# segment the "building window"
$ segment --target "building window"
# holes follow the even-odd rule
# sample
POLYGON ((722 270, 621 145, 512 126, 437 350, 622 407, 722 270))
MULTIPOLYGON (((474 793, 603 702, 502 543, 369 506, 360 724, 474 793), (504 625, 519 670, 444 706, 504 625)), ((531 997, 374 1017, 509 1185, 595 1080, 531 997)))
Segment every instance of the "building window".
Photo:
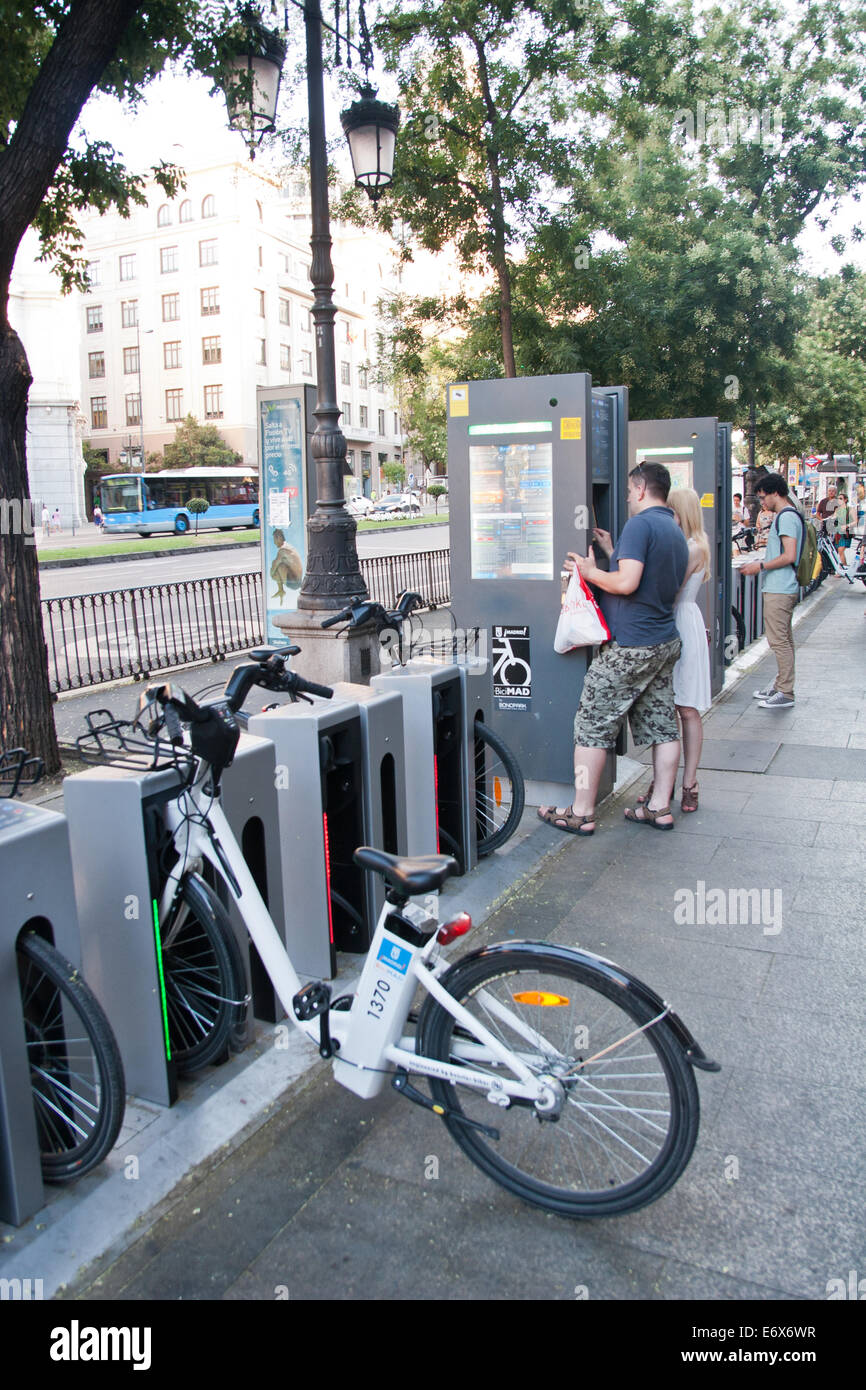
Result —
POLYGON ((258 340, 258 348, 257 365, 266 365, 266 340, 262 340, 258 340))
POLYGON ((286 253, 280 252, 278 255, 281 271, 283 275, 287 276, 290 274, 291 266, 290 258, 286 253))
POLYGON ((190 200, 185 200, 180 204, 179 215, 179 222, 184 223, 192 221, 193 216, 192 211, 192 205, 190 200))
POLYGON ((393 433, 397 436, 399 433, 399 426, 398 413, 393 411, 393 433))
POLYGON ((259 222, 263 222, 263 210, 261 202, 257 199, 256 202, 257 214, 259 222))
POLYGON ((291 350, 289 345, 285 344, 280 344, 280 368, 284 371, 291 372, 291 350))
POLYGON ((201 312, 202 316, 214 315, 219 314, 220 310, 219 299, 219 287, 201 288, 201 312))
POLYGON ((265 292, 261 289, 254 290, 256 313, 263 318, 265 315, 265 292))
POLYGON ((85 274, 88 290, 90 290, 101 285, 101 263, 98 259, 87 263, 85 274))
POLYGON ((346 456, 347 468, 354 474, 355 470, 355 450, 351 449, 347 449, 346 456))
POLYGON ((162 274, 176 272, 178 269, 178 246, 169 246, 160 248, 160 270, 162 274))
POLYGON ((367 405, 360 405, 360 426, 364 428, 369 428, 369 411, 367 405))
POLYGON ((214 195, 208 195, 203 199, 202 206, 202 210, 201 214, 202 218, 214 218, 217 214, 215 199, 214 195))
POLYGON ((123 366, 124 374, 133 374, 139 372, 139 348, 137 347, 128 347, 123 349, 123 366))
POLYGON ((136 256, 133 252, 132 254, 123 255, 119 257, 119 277, 121 281, 130 281, 136 279, 136 256))
POLYGON ((101 396, 102 397, 91 398, 91 420, 93 429, 107 429, 107 397, 101 396))
POLYGON ((170 207, 166 204, 159 207, 157 222, 158 227, 170 226, 172 220, 170 207))
POLYGON ((340 365, 341 375, 341 383, 348 386, 351 382, 351 372, 350 363, 342 360, 340 365))
POLYGON ((368 390, 368 368, 359 368, 358 376, 359 380, 358 383, 361 390, 368 390))
POLYGON ((101 305, 88 306, 86 310, 86 316, 87 332, 91 333, 103 331, 103 310, 101 305))
POLYGON ((90 379, 97 378, 101 378, 105 376, 105 358, 103 350, 96 352, 92 352, 88 354, 89 375, 90 379))
POLYGON ((369 476, 371 470, 372 454, 368 451, 361 451, 361 460, 362 474, 369 476))
POLYGON ((126 422, 127 426, 138 425, 141 423, 141 398, 139 393, 126 394, 125 400, 126 414, 126 422))
POLYGON ((220 336, 210 336, 202 338, 202 360, 204 365, 217 363, 221 362, 221 340, 220 336))
POLYGON ((302 369, 302 374, 305 376, 312 376, 312 357, 310 351, 305 351, 301 353, 302 369))
POLYGON ((258 266, 261 268, 263 265, 263 250, 260 245, 258 248, 258 266))
POLYGON ((385 411, 382 409, 378 409, 378 434, 383 437, 385 433, 385 411))
POLYGON ((352 338, 349 321, 348 320, 343 323, 343 341, 347 343, 352 342, 352 338))
POLYGON ((223 418, 222 395, 222 385, 215 386, 205 386, 204 391, 204 411, 206 419, 223 418))
POLYGON ((200 266, 204 266, 213 265, 218 263, 218 242, 215 238, 210 240, 204 240, 199 242, 199 262, 200 266))
POLYGON ((343 400, 342 405, 342 410, 343 422, 347 427, 351 426, 351 406, 349 402, 343 400))
POLYGON ((312 317, 310 309, 306 309, 305 314, 302 320, 302 331, 309 334, 312 330, 312 317))
POLYGON ((182 364, 181 349, 181 340, 166 341, 163 346, 164 352, 164 368, 169 369, 180 368, 182 364))
POLYGON ((180 309, 179 305, 180 297, 179 293, 162 295, 162 318, 163 322, 169 322, 178 320, 180 316, 180 309))
POLYGON ((138 300, 121 301, 121 307, 122 327, 127 328, 136 327, 138 324, 138 300))
POLYGON ((290 301, 281 297, 279 300, 279 323, 286 325, 290 325, 291 320, 290 315, 290 301))
POLYGON ((181 389, 170 389, 165 391, 166 415, 166 422, 178 421, 183 419, 183 393, 181 389))

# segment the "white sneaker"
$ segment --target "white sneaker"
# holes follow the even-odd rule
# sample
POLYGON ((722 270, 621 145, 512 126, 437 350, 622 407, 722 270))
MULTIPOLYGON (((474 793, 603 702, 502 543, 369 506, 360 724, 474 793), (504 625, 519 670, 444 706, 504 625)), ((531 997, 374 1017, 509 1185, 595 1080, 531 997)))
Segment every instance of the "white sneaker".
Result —
POLYGON ((770 708, 787 708, 795 706, 795 698, 787 695, 780 691, 776 690, 772 695, 761 701, 759 707, 770 708))
POLYGON ((775 685, 773 685, 764 690, 757 690, 753 692, 753 698, 763 701, 771 697, 776 691, 775 685))

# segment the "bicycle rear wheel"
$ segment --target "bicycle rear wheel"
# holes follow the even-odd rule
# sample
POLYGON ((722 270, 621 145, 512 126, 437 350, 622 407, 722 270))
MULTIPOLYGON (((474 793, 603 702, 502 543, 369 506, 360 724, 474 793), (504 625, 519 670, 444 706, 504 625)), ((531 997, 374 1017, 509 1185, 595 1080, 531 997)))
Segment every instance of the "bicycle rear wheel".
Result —
POLYGON ((228 915, 216 894, 198 874, 186 874, 171 910, 160 931, 169 1052, 180 1074, 188 1074, 220 1059, 234 1042, 244 1020, 245 975, 240 952, 228 915))
POLYGON ((503 845, 515 831, 523 813, 525 801, 525 788, 521 771, 512 752, 500 737, 480 720, 475 722, 475 785, 477 852, 479 857, 484 857, 503 845))
MULTIPOLYGON (((543 1118, 529 1103, 513 1102, 506 1110, 490 1103, 483 1092, 431 1078, 432 1098, 446 1109, 444 1123, 467 1156, 490 1177, 519 1198, 562 1216, 581 1218, 630 1212, 660 1197, 684 1171, 693 1150, 699 1125, 699 1100, 692 1069, 664 1018, 654 1023, 650 1005, 612 981, 583 955, 527 942, 512 950, 483 952, 459 962, 441 978, 445 988, 504 1044, 518 1053, 534 1074, 551 1078, 561 1104, 558 1119, 543 1118), (460 1122, 453 1111, 500 1132, 495 1139, 460 1122)), ((465 1045, 469 1034, 429 995, 420 1014, 418 1052, 438 1060, 460 1062, 453 1045, 465 1045)), ((463 1064, 501 1077, 501 1065, 466 1059, 463 1064)))
POLYGON ((118 1136, 125 1109, 125 1079, 119 1051, 105 1013, 75 967, 48 942, 30 931, 17 940, 17 961, 43 1180, 49 1183, 63 1184, 91 1170, 110 1152, 118 1136))

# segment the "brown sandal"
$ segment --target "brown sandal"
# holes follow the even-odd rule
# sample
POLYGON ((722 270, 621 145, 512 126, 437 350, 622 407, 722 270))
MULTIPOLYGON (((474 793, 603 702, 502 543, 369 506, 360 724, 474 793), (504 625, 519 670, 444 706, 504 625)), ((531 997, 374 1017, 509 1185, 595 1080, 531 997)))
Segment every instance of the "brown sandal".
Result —
POLYGON ((628 807, 624 813, 625 819, 636 824, 647 825, 660 831, 670 831, 674 829, 674 824, 664 825, 658 823, 658 817, 672 814, 669 805, 652 811, 645 803, 642 807, 643 815, 639 816, 628 807))
POLYGON ((698 784, 696 783, 690 787, 682 786, 681 791, 681 808, 683 812, 693 812, 698 810, 698 784))
POLYGON ((562 811, 557 811, 555 807, 550 807, 544 812, 539 808, 537 813, 539 818, 555 828, 584 837, 588 837, 594 834, 594 827, 591 831, 584 828, 586 824, 596 822, 594 813, 583 816, 576 816, 571 806, 562 811))
POLYGON ((652 796, 654 788, 654 780, 652 780, 644 794, 639 795, 636 799, 636 803, 643 806, 648 803, 652 796))

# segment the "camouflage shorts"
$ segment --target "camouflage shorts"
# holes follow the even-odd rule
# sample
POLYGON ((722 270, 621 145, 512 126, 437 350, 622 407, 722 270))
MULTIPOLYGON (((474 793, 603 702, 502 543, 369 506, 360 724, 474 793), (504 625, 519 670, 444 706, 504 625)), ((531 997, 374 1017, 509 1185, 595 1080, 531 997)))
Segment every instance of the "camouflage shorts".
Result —
POLYGON ((681 653, 681 641, 678 637, 661 645, 650 647, 619 647, 615 641, 604 644, 590 665, 585 677, 579 707, 574 719, 574 741, 578 746, 613 748, 624 717, 628 716, 634 742, 640 746, 679 739, 671 675, 681 653))

